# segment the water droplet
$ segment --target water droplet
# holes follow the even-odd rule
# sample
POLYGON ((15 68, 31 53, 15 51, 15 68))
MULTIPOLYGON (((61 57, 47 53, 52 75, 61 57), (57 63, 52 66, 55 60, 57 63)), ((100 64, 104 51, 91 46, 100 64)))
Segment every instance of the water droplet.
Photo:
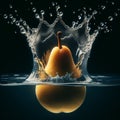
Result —
POLYGON ((114 16, 118 16, 118 13, 114 13, 114 16))
POLYGON ((102 27, 98 26, 97 29, 100 30, 101 28, 102 27))
POLYGON ((26 33, 25 29, 22 27, 21 26, 20 31, 23 35, 24 34, 26 33))
POLYGON ((41 15, 41 18, 44 19, 44 17, 45 11, 43 10, 40 11, 41 15))
POLYGON ((86 7, 83 7, 83 10, 86 10, 86 7))
POLYGON ((108 29, 106 29, 107 34, 109 32, 111 31, 108 29))
POLYGON ((78 14, 78 19, 81 20, 81 16, 79 15, 78 14))
POLYGON ((65 9, 67 6, 68 5, 64 5, 65 9))
POLYGON ((63 12, 61 10, 59 13, 58 11, 58 16, 62 17, 63 16, 63 12))
POLYGON ((16 13, 17 13, 17 10, 13 11, 16 13))
POLYGON ((56 5, 59 5, 57 4, 59 3, 55 2, 56 5))
POLYGON ((98 30, 95 30, 94 33, 97 34, 98 32, 98 30))
POLYGON ((105 29, 108 29, 108 26, 105 26, 105 29))
POLYGON ((52 13, 49 14, 51 18, 53 15, 52 13))
POLYGON ((9 7, 11 9, 14 7, 10 4, 9 7))
POLYGON ((23 25, 26 26, 27 25, 26 21, 23 21, 23 25))
POLYGON ((13 21, 11 21, 11 24, 13 24, 13 21))
POLYGON ((109 16, 108 19, 109 21, 113 21, 113 17, 111 16, 109 16))
POLYGON ((12 20, 13 16, 12 13, 11 15, 10 13, 9 16, 12 20))
POLYGON ((30 2, 30 5, 33 5, 33 2, 30 2))
POLYGON ((60 8, 59 4, 57 7, 56 5, 56 10, 57 12, 60 8))
POLYGON ((101 21, 100 26, 102 26, 103 28, 104 24, 103 21, 102 23, 101 21))
POLYGON ((12 18, 12 21, 13 23, 16 22, 16 18, 12 18))
POLYGON ((46 13, 44 12, 46 11, 42 10, 39 12, 43 15, 46 13))
POLYGON ((32 8, 32 10, 35 14, 36 11, 36 8, 32 8))
POLYGON ((52 2, 52 6, 55 6, 55 4, 56 3, 52 2))
POLYGON ((94 15, 98 13, 97 10, 94 10, 93 12, 93 16, 94 15))
POLYGON ((74 20, 72 23, 72 28, 74 28, 76 23, 74 20))
POLYGON ((39 19, 40 17, 38 13, 36 13, 35 16, 36 19, 39 19))
POLYGON ((111 4, 114 5, 116 3, 112 2, 111 4))
POLYGON ((20 18, 19 22, 23 22, 22 18, 20 18))
POLYGON ((106 7, 103 5, 101 5, 101 9, 104 10, 106 7))
POLYGON ((92 8, 89 8, 90 11, 92 11, 92 8))
POLYGON ((5 14, 3 15, 4 19, 7 19, 8 18, 7 14, 5 14))
POLYGON ((17 21, 15 22, 16 26, 20 26, 20 25, 19 21, 17 21))
POLYGON ((73 11, 73 14, 75 14, 75 11, 73 11))

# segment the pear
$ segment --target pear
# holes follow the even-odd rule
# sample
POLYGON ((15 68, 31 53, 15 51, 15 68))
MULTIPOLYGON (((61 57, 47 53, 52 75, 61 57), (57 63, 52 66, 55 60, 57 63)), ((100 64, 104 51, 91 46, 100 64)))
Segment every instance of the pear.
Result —
MULTIPOLYGON (((74 111, 79 108, 82 104, 85 98, 86 92, 86 87, 84 86, 79 87, 71 86, 62 86, 56 85, 58 86, 52 85, 36 85, 36 90, 35 88, 36 96, 39 102, 44 108, 53 113, 61 113, 59 112, 69 113, 74 111)), ((53 77, 57 75, 62 76, 63 76, 67 73, 72 73, 72 77, 75 78, 79 78, 81 75, 81 70, 77 68, 76 67, 73 60, 71 51, 70 50, 67 46, 63 45, 61 45, 61 41, 60 36, 62 34, 60 30, 57 34, 58 46, 54 47, 51 52, 48 62, 45 68, 45 72, 49 75, 53 77)))
POLYGON ((61 31, 57 32, 57 34, 58 46, 54 47, 51 52, 48 62, 45 68, 46 73, 52 76, 56 76, 58 74, 59 76, 63 76, 67 73, 71 73, 73 77, 77 78, 80 77, 81 73, 80 69, 76 68, 76 65, 75 65, 73 60, 71 51, 70 50, 67 46, 61 45, 61 38, 60 40, 61 31))

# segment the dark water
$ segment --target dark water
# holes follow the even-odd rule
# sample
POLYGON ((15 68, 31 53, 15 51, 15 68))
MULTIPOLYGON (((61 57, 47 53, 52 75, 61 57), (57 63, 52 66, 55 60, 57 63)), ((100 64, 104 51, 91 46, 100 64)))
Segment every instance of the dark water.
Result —
POLYGON ((68 114, 62 114, 64 113, 58 114, 53 114, 47 111, 41 106, 39 104, 36 98, 35 93, 34 86, 21 86, 7 87, 9 86, 3 87, 1 85, 0 90, 0 119, 2 120, 6 120, 10 119, 14 120, 19 119, 25 120, 27 119, 31 120, 35 119, 44 120, 64 120, 68 119, 73 120, 78 120, 82 119, 86 120, 90 119, 97 120, 119 120, 120 118, 119 114, 120 106, 120 93, 119 95, 120 88, 119 86, 99 87, 87 87, 87 91, 86 98, 83 104, 79 109, 72 113, 68 114))

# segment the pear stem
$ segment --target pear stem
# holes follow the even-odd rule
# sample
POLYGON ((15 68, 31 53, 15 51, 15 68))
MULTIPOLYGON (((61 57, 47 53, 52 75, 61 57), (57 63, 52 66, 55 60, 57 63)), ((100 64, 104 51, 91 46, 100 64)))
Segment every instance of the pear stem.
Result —
POLYGON ((60 50, 62 47, 61 42, 61 38, 60 37, 62 33, 63 32, 59 31, 57 32, 57 36, 58 46, 60 50))

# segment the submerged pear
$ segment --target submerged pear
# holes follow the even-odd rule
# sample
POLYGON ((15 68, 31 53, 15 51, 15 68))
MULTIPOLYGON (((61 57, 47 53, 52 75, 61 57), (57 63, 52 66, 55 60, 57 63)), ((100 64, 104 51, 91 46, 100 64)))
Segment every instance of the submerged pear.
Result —
MULTIPOLYGON (((84 100, 86 93, 86 87, 84 86, 79 87, 69 86, 64 86, 46 85, 36 85, 36 90, 35 88, 36 96, 41 105, 49 111, 54 113, 58 113, 62 112, 69 113, 74 111, 78 108, 80 107, 84 100)), ((67 46, 61 45, 61 40, 60 38, 61 32, 60 30, 57 34, 58 46, 54 47, 51 52, 48 62, 45 68, 45 72, 49 75, 53 77, 57 75, 62 76, 63 76, 68 73, 72 73, 72 77, 75 78, 79 78, 81 75, 81 70, 75 67, 77 66, 74 63, 70 49, 67 46)))

